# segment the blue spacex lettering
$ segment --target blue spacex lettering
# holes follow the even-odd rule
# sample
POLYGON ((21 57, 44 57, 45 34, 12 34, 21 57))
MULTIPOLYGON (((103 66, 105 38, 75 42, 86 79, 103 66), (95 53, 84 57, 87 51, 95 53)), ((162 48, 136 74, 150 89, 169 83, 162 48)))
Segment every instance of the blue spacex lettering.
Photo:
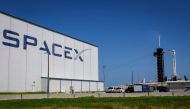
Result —
MULTIPOLYGON (((50 56, 51 55, 59 57, 63 57, 69 59, 74 59, 74 60, 78 59, 82 62, 84 61, 81 56, 81 54, 85 51, 87 50, 84 50, 80 52, 76 49, 71 48, 66 46, 62 47, 62 45, 55 43, 52 44, 52 53, 48 46, 47 42, 45 41, 43 41, 43 46, 39 48, 39 50, 47 52, 50 56), (71 56, 71 52, 73 52, 77 55, 74 57, 71 56), (58 52, 59 50, 63 49, 64 47, 64 51, 58 52)), ((19 35, 19 33, 9 30, 5 29, 3 32, 3 37, 8 41, 3 41, 2 44, 6 46, 17 48, 19 48, 20 44, 20 40, 18 39, 19 35)), ((24 35, 23 38, 23 49, 26 50, 30 46, 36 47, 38 43, 38 41, 36 37, 33 37, 28 35, 24 35)))

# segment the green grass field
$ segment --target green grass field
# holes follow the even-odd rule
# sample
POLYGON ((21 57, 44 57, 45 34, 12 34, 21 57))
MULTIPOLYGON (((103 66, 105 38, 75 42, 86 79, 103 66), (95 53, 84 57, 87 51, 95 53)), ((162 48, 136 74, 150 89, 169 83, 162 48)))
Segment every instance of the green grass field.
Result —
POLYGON ((93 109, 190 109, 190 97, 186 96, 182 97, 139 97, 129 98, 131 97, 123 98, 102 98, 86 97, 82 98, 62 99, 49 99, 31 100, 16 100, 0 101, 0 109, 90 109, 88 108, 93 109))

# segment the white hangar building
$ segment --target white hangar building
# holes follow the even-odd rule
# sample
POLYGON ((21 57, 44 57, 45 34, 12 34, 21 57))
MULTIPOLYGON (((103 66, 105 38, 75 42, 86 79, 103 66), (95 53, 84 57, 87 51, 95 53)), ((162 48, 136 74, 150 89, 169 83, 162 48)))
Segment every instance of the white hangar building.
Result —
POLYGON ((27 21, 2 12, 0 12, 0 76, 0 92, 39 92, 43 91, 45 92, 49 90, 51 92, 64 92, 69 93, 72 89, 75 92, 102 91, 104 90, 104 85, 103 81, 99 81, 98 77, 98 47, 94 45, 80 40, 64 34, 41 26, 27 21))

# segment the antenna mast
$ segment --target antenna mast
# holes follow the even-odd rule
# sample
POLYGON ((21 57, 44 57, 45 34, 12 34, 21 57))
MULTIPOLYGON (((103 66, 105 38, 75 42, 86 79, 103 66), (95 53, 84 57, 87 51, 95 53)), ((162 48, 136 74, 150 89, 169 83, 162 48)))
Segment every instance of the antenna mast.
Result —
POLYGON ((160 48, 160 32, 158 35, 158 48, 160 48))

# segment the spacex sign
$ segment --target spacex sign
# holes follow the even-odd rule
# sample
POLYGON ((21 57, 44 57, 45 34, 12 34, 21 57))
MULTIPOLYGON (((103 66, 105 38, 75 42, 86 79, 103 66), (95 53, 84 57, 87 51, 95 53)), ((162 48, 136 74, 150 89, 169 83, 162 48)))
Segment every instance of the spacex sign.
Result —
MULTIPOLYGON (((50 55, 56 56, 59 57, 63 57, 67 59, 81 60, 79 61, 83 62, 85 60, 80 56, 86 51, 91 49, 86 49, 81 51, 77 50, 77 49, 66 46, 62 46, 62 45, 56 43, 52 43, 52 47, 51 51, 49 48, 51 47, 48 47, 48 43, 44 40, 42 46, 38 49, 45 52, 49 54, 50 55), (71 52, 74 52, 76 54, 75 57, 73 57, 71 56, 71 52), (58 49, 63 49, 63 51, 58 51, 58 49)), ((17 48, 21 47, 25 50, 27 50, 28 46, 36 47, 38 44, 38 39, 35 37, 27 35, 23 35, 23 45, 20 45, 21 40, 18 39, 18 37, 20 37, 19 33, 11 30, 5 29, 3 31, 3 37, 5 40, 6 41, 2 41, 2 43, 5 47, 6 46, 17 48)))
POLYGON ((0 11, 0 61, 0 82, 0 92, 44 92, 48 90, 47 84, 48 76, 49 78, 49 92, 63 92, 65 93, 70 92, 71 85, 75 90, 75 92, 88 91, 103 91, 103 82, 99 81, 98 66, 98 46, 57 31, 31 22, 8 14, 0 11))

